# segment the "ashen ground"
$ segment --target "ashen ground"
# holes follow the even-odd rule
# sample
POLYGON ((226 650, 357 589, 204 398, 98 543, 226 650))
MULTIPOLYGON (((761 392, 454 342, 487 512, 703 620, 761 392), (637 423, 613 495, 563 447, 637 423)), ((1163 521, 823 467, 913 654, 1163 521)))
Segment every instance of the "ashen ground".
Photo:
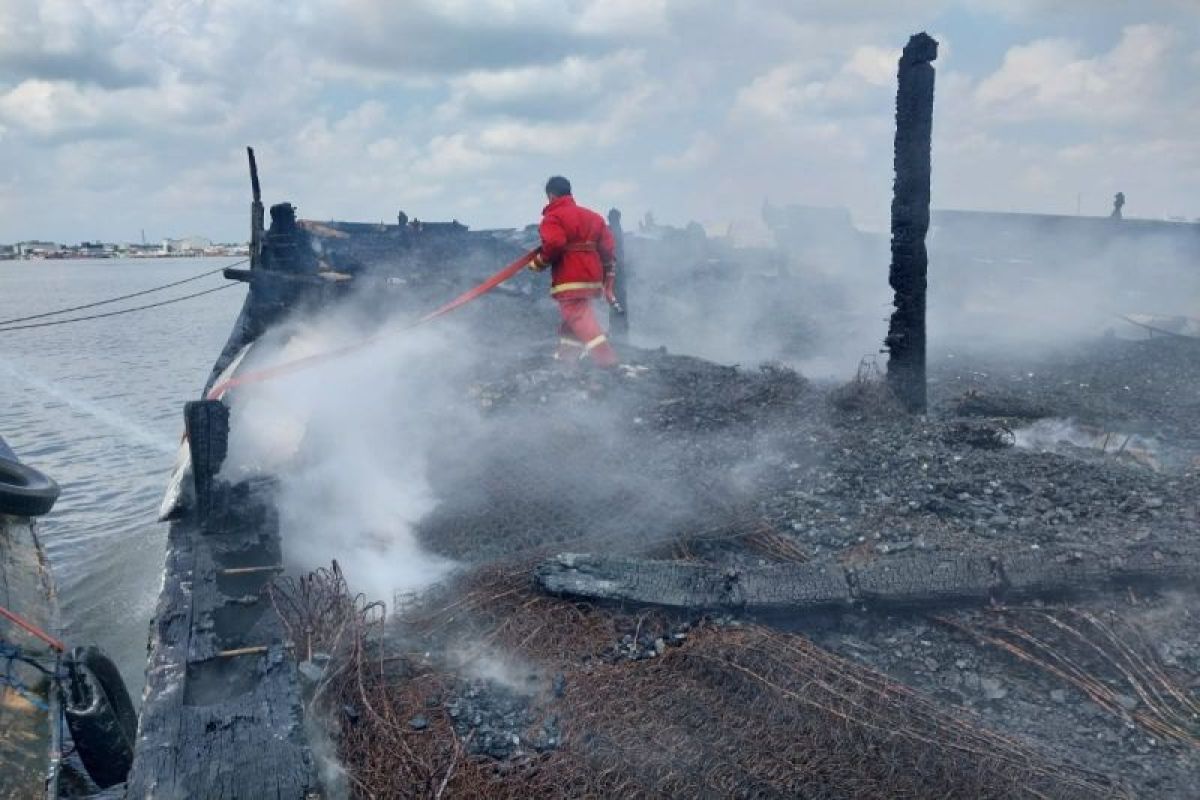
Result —
POLYGON ((334 660, 317 703, 357 794, 431 796, 782 796, 1188 797, 1200 762, 1200 626, 1195 591, 1103 593, 1062 605, 891 614, 856 609, 810 618, 759 620, 597 605, 541 595, 529 577, 541 557, 560 551, 623 553, 739 565, 832 557, 850 563, 927 550, 961 553, 1073 548, 1103 555, 1132 542, 1165 545, 1195 536, 1200 466, 1200 346, 1184 340, 1104 340, 1025 363, 961 354, 933 361, 931 415, 920 420, 897 415, 869 378, 847 387, 816 387, 784 368, 741 370, 653 351, 625 350, 633 368, 612 376, 564 373, 542 356, 493 360, 461 394, 483 412, 484 425, 432 455, 430 478, 441 503, 419 526, 425 546, 465 563, 463 573, 381 622, 376 608, 363 615, 331 580, 338 624, 321 625, 334 660), (1052 443, 1048 452, 1013 447, 1010 432, 1038 417, 1061 419, 1162 444, 1153 455, 1052 443))

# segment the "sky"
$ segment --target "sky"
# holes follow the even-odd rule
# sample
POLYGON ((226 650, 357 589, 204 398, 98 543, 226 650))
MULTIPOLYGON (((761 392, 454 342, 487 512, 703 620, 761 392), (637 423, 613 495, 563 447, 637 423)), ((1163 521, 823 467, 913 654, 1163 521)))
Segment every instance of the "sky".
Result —
POLYGON ((940 41, 934 117, 934 207, 1107 215, 1117 190, 1127 195, 1126 217, 1200 216, 1200 0, 858 0, 403 0, 1 0, 0 5, 0 243, 23 239, 132 241, 197 234, 225 242, 247 239, 250 201, 244 146, 255 146, 266 204, 289 200, 311 219, 394 220, 399 209, 418 219, 458 219, 474 227, 521 226, 537 220, 548 175, 570 176, 581 204, 674 224, 696 220, 715 230, 756 220, 764 203, 845 206, 865 229, 886 229, 890 190, 896 60, 908 36, 924 29, 940 41))

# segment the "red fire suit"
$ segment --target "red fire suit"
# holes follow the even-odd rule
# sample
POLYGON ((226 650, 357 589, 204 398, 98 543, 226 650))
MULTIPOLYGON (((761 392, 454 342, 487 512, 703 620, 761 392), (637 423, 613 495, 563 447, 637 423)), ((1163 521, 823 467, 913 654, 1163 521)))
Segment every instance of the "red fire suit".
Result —
POLYGON ((618 359, 593 311, 592 300, 602 294, 606 271, 614 262, 614 240, 611 232, 602 216, 576 204, 574 198, 568 195, 553 199, 544 209, 539 231, 541 239, 540 262, 550 264, 552 271, 551 294, 559 304, 562 320, 560 327, 560 344, 557 357, 579 359, 589 355, 596 365, 604 367, 616 366, 618 359))

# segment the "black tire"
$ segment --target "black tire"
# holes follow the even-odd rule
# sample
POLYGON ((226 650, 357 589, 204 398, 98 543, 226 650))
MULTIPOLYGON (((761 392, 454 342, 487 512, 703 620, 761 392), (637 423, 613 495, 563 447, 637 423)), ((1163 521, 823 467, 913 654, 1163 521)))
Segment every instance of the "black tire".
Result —
POLYGON ((60 494, 60 489, 54 481, 39 471, 17 461, 0 457, 0 513, 29 517, 39 516, 47 513, 51 510, 60 494))
POLYGON ((69 730, 77 752, 90 777, 102 789, 125 782, 132 765, 137 729, 137 715, 120 674, 113 662, 95 646, 74 648, 71 655, 73 664, 69 665, 69 676, 63 689, 63 707, 69 730))

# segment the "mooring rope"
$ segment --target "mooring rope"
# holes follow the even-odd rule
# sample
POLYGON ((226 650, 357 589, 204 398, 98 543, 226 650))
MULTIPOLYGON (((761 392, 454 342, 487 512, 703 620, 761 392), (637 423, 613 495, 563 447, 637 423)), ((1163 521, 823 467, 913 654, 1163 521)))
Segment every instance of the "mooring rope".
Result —
POLYGON ((180 280, 135 292, 90 303, 22 317, 0 320, 0 327, 87 309, 141 296, 195 281, 241 264, 245 263, 250 259, 241 260, 180 280))
POLYGON ((14 331, 47 327, 117 316, 173 304, 197 297, 236 287, 239 283, 229 283, 210 289, 181 296, 158 302, 110 312, 38 323, 5 327, 0 327, 0 333, 14 331))

